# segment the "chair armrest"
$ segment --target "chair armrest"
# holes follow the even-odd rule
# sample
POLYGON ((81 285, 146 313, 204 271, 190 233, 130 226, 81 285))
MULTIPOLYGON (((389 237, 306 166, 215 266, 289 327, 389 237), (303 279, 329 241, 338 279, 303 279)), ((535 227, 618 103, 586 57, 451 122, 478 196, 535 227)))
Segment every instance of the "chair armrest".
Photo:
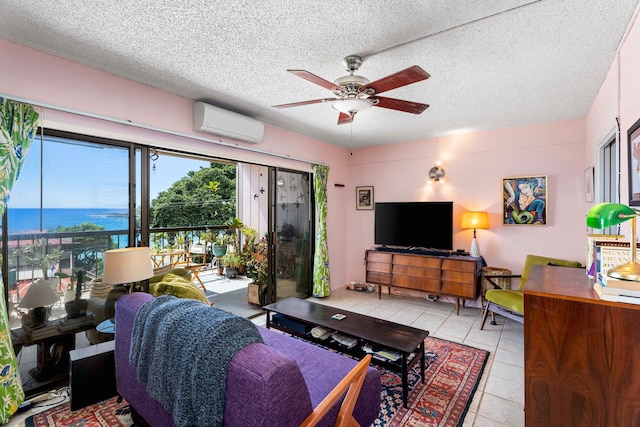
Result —
POLYGON ((315 408, 311 414, 304 420, 300 427, 312 427, 318 424, 338 400, 347 392, 339 411, 334 426, 337 427, 347 427, 357 425, 357 421, 353 418, 353 411, 366 375, 367 369, 371 359, 371 355, 366 355, 315 408))
POLYGON ((515 278, 521 278, 521 275, 483 275, 482 278, 487 280, 494 288, 495 289, 502 289, 497 283, 492 280, 493 279, 515 278))

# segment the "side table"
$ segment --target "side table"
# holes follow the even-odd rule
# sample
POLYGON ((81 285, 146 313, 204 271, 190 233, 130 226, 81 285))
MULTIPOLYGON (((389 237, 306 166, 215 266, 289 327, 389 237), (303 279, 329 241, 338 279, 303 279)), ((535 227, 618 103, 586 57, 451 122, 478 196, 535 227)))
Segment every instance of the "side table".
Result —
POLYGON ((75 334, 93 328, 93 314, 87 316, 87 320, 84 324, 78 319, 74 319, 77 323, 71 325, 61 326, 61 320, 50 321, 46 326, 32 330, 22 328, 11 330, 11 340, 16 355, 26 346, 37 345, 37 365, 28 372, 35 381, 29 381, 23 378, 25 395, 30 396, 45 390, 53 384, 65 382, 68 378, 69 366, 69 352, 75 348, 75 334))
POLYGON ((513 276, 511 270, 505 268, 485 266, 486 267, 482 267, 481 296, 482 311, 484 315, 485 303, 484 305, 486 291, 496 289, 496 285, 501 289, 511 289, 511 279, 513 276), (506 276, 504 277, 498 277, 500 276, 506 276))

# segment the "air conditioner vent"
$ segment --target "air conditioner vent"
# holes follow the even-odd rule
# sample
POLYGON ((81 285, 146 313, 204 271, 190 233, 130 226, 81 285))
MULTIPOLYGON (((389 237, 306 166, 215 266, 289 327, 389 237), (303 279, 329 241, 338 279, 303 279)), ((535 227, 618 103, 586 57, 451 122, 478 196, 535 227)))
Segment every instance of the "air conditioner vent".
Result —
POLYGON ((252 143, 258 143, 262 141, 264 134, 264 124, 261 122, 248 117, 213 106, 200 101, 196 101, 193 106, 193 123, 194 131, 210 133, 252 143))

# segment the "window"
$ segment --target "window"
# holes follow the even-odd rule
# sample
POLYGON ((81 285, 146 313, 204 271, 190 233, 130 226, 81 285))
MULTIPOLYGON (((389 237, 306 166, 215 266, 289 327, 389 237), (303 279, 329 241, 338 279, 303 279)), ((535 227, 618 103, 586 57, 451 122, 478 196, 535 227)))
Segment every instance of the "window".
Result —
MULTIPOLYGON (((619 190, 619 134, 615 128, 602 140, 599 146, 598 153, 598 165, 596 169, 596 203, 607 202, 612 202, 616 203, 620 201, 619 190)), ((601 231, 605 234, 618 234, 618 227, 612 227, 601 231)))

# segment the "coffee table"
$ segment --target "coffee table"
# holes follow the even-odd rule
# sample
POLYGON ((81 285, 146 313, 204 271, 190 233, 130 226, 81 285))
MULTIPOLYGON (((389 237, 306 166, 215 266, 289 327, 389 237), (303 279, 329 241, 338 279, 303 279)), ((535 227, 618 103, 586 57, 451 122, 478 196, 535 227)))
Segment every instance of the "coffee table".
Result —
POLYGON ((408 393, 408 372, 416 363, 420 361, 420 372, 424 383, 425 362, 424 357, 425 353, 424 340, 429 335, 428 331, 423 330, 368 316, 296 298, 288 298, 263 307, 267 312, 267 328, 274 328, 336 350, 361 358, 367 353, 362 347, 367 345, 398 353, 402 356, 395 361, 379 357, 371 357, 373 363, 401 374, 404 406, 407 407, 408 393), (313 337, 309 332, 315 325, 357 338, 357 342, 351 349, 341 345, 329 338, 324 340, 313 337), (337 314, 341 314, 345 316, 341 321, 331 317, 337 314), (272 312, 281 315, 272 318, 272 312), (292 321, 301 328, 292 326, 292 321))

